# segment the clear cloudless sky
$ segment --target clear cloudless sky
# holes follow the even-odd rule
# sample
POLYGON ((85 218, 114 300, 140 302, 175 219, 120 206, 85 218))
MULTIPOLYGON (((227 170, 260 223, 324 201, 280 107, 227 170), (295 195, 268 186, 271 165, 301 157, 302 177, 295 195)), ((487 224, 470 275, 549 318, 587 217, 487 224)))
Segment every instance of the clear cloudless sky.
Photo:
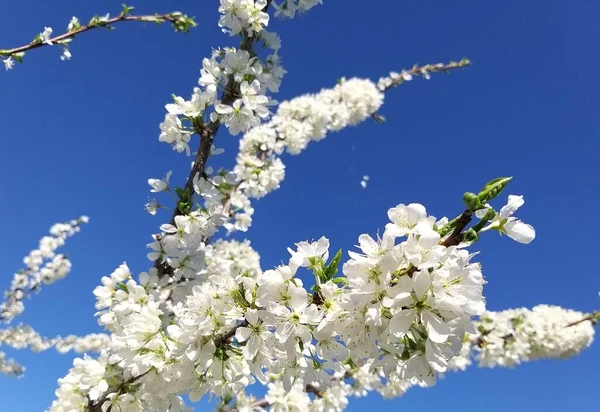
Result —
MULTIPOLYGON (((538 237, 527 247, 491 233, 476 244, 488 283, 484 289, 490 311, 548 303, 588 312, 600 307, 598 253, 600 196, 598 190, 600 54, 600 0, 411 1, 405 0, 324 0, 325 4, 292 21, 272 20, 270 27, 281 35, 283 61, 287 71, 278 100, 332 86, 342 76, 378 77, 413 65, 471 58, 472 68, 415 80, 389 92, 381 112, 389 119, 382 126, 370 121, 312 144, 300 157, 285 156, 287 176, 280 189, 255 203, 254 223, 247 235, 262 258, 263 270, 288 259, 286 248, 301 240, 329 236, 333 249, 354 247, 360 233, 374 234, 385 225, 387 209, 400 203, 421 202, 433 216, 454 216, 462 211, 461 193, 476 190, 496 176, 515 176, 507 191, 525 195, 526 202, 518 216, 536 227, 538 237), (360 188, 361 175, 371 176, 367 189, 360 188)), ((150 191, 146 180, 173 170, 173 182, 182 184, 191 161, 158 141, 159 126, 172 93, 188 97, 197 81, 202 60, 212 48, 236 43, 217 28, 217 1, 130 1, 140 14, 180 10, 197 17, 199 26, 188 35, 176 34, 168 27, 130 23, 120 24, 115 31, 96 31, 82 35, 72 45, 73 60, 60 62, 60 48, 46 48, 28 53, 24 64, 0 75, 0 254, 2 258, 1 289, 7 288, 23 257, 53 223, 86 214, 92 219, 64 248, 73 261, 72 274, 26 302, 26 312, 18 319, 47 336, 98 332, 92 289, 125 260, 136 274, 147 269, 146 243, 168 215, 149 216, 142 208, 150 191)), ((482 410, 487 411, 598 411, 600 341, 584 353, 568 361, 538 361, 509 370, 476 368, 447 376, 435 388, 410 390, 403 398, 388 402, 376 395, 352 401, 348 411, 357 412, 383 408, 428 411, 482 410)), ((0 49, 27 43, 47 25, 62 33, 72 14, 85 21, 93 14, 118 13, 121 0, 88 2, 21 0, 0 2, 0 49)), ((75 355, 37 354, 0 348, 28 367, 24 379, 0 377, 0 411, 42 412, 52 402, 57 378, 65 375, 75 355)), ((216 166, 232 166, 238 139, 222 133, 215 142, 227 152, 210 163, 216 166)), ((504 205, 507 192, 494 205, 504 205)), ((210 410, 204 402, 196 410, 210 410)))

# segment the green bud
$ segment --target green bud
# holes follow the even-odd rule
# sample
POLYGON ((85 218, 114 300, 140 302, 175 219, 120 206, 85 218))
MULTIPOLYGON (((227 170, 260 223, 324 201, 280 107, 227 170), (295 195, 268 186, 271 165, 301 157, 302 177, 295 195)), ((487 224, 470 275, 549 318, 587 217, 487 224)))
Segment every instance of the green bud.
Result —
POLYGON ((386 118, 384 116, 377 113, 374 113, 372 116, 377 123, 381 124, 385 122, 386 120, 386 118))
POLYGON ((485 216, 483 220, 484 220, 488 221, 493 219, 496 215, 496 211, 492 209, 488 209, 488 211, 485 216))
POLYGON ((463 201, 469 210, 473 211, 478 210, 481 206, 481 201, 479 197, 473 193, 471 192, 465 192, 463 196, 463 201))
MULTIPOLYGON (((182 32, 187 33, 192 28, 198 26, 193 17, 190 17, 180 12, 174 12, 169 15, 173 19, 171 22, 175 31, 178 32, 182 32)), ((157 17, 157 23, 163 23, 158 21, 159 20, 157 17)))
POLYGON ((178 210, 183 214, 187 214, 191 209, 191 205, 189 204, 191 203, 179 201, 181 202, 178 202, 178 210))
POLYGON ((478 240, 478 235, 476 231, 472 228, 469 228, 464 234, 463 240, 470 243, 474 242, 478 240))

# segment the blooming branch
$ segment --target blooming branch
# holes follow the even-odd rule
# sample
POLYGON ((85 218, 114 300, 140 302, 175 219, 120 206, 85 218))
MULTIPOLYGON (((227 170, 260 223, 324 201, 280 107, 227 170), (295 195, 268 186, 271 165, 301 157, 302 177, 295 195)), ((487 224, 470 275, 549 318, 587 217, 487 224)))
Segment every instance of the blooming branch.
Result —
POLYGON ((580 319, 572 322, 566 325, 566 327, 570 327, 578 325, 583 322, 591 321, 593 325, 597 324, 598 320, 600 320, 600 310, 597 310, 597 311, 590 313, 586 315, 580 319))
MULTIPOLYGON (((169 192, 176 202, 170 218, 153 237, 148 257, 153 267, 135 276, 125 261, 94 290, 98 321, 111 335, 46 339, 26 325, 4 330, 0 341, 17 348, 68 350, 104 346, 97 358, 80 357, 60 383, 50 411, 168 410, 172 412, 186 411, 184 396, 195 402, 205 397, 218 397, 221 410, 342 411, 351 396, 363 396, 374 389, 387 397, 398 396, 412 386, 431 386, 449 370, 462 367, 475 355, 482 365, 508 365, 543 357, 567 357, 582 351, 594 339, 591 324, 600 317, 548 306, 495 313, 486 311, 482 267, 470 249, 484 232, 495 231, 525 245, 535 238, 535 229, 513 215, 524 203, 523 196, 509 194, 507 204, 497 211, 490 203, 501 194, 511 179, 505 176, 488 182, 478 193, 464 193, 465 210, 453 219, 432 217, 421 203, 399 204, 387 210, 389 221, 376 239, 365 233, 358 236, 359 251, 349 251, 345 263, 341 249, 331 256, 328 238, 295 243, 287 263, 263 272, 257 255, 248 242, 214 240, 222 227, 229 232, 249 230, 254 212, 251 201, 278 189, 285 175, 282 153, 299 154, 312 142, 372 117, 381 122, 380 110, 387 91, 413 78, 469 66, 470 60, 413 67, 375 82, 367 79, 342 79, 335 87, 284 102, 271 112, 284 72, 279 60, 280 38, 267 30, 272 6, 278 16, 292 17, 321 3, 317 0, 219 0, 219 25, 224 33, 239 37, 239 48, 217 48, 203 61, 198 82, 189 99, 174 95, 160 128, 159 139, 177 152, 192 155, 191 140, 197 135, 199 140, 189 175, 181 187, 171 184, 171 171, 162 179, 148 179, 152 193, 169 192), (242 135, 234 169, 213 171, 207 164, 211 156, 223 151, 213 146, 218 132, 226 127, 231 136, 242 135), (244 394, 246 387, 258 382, 268 387, 265 398, 260 401, 244 394), (315 281, 305 281, 301 271, 311 272, 315 281)), ((48 27, 26 49, 59 43, 68 59, 68 43, 81 32, 123 21, 149 21, 147 16, 132 16, 127 5, 117 18, 95 17, 87 27, 72 19, 66 34, 54 37, 48 27)), ((22 309, 20 288, 12 287, 16 301, 2 308, 8 322, 22 309)), ((58 262, 50 264, 51 279, 62 276, 69 265, 57 254, 58 262)), ((25 51, 18 48, 3 52, 6 68, 25 51)), ((184 17, 177 23, 161 15, 151 18, 182 25, 184 31, 196 24, 184 17)), ((7 359, 0 367, 14 373, 22 367, 7 359)), ((31 274, 39 271, 43 260, 33 253, 31 274)), ((25 274, 13 283, 39 286, 25 274)), ((146 207, 153 215, 162 205, 153 200, 146 207)), ((54 259, 54 246, 40 256, 54 259)))
POLYGON ((9 323, 24 310, 23 300, 34 292, 38 292, 43 284, 50 284, 66 276, 70 272, 71 264, 65 254, 56 254, 55 250, 64 244, 66 239, 80 231, 80 225, 88 222, 88 216, 83 216, 74 221, 54 224, 50 230, 51 236, 45 236, 40 241, 39 248, 33 250, 23 259, 27 267, 15 274, 10 289, 4 292, 5 302, 0 303, 0 322, 9 323))
MULTIPOLYGON (((69 335, 65 337, 58 336, 53 338, 48 338, 40 336, 31 326, 21 324, 15 327, 0 329, 0 345, 5 345, 20 350, 29 348, 34 352, 40 352, 45 351, 51 348, 55 348, 60 353, 66 353, 70 351, 74 351, 78 353, 99 352, 109 344, 110 338, 104 334, 91 334, 84 336, 69 335)), ((4 371, 7 374, 15 374, 20 376, 24 371, 23 366, 16 369, 13 366, 4 368, 0 365, 0 372, 4 371)))
POLYGON ((134 8, 129 6, 123 5, 123 9, 121 13, 115 17, 111 18, 108 14, 104 16, 95 16, 85 25, 81 25, 76 17, 72 18, 68 26, 67 32, 56 36, 52 36, 53 31, 51 27, 46 27, 43 32, 36 36, 33 41, 25 45, 9 49, 0 49, 0 57, 3 61, 7 70, 12 68, 15 62, 22 62, 25 52, 46 46, 50 46, 57 44, 63 47, 63 54, 62 59, 70 59, 71 55, 69 49, 70 42, 79 34, 92 30, 101 28, 114 29, 114 25, 123 22, 147 22, 159 24, 166 22, 171 23, 176 32, 187 32, 192 28, 196 26, 195 20, 180 12, 173 12, 165 14, 143 15, 132 15, 131 13, 134 8))
POLYGON ((566 359, 577 355, 592 344, 595 332, 594 326, 600 316, 600 311, 585 314, 577 311, 549 305, 539 305, 530 310, 524 308, 507 310, 499 312, 486 312, 477 323, 477 333, 467 336, 460 357, 453 359, 453 368, 463 369, 472 363, 470 358, 474 357, 482 367, 512 367, 526 361, 530 361, 544 358, 557 359, 566 359))

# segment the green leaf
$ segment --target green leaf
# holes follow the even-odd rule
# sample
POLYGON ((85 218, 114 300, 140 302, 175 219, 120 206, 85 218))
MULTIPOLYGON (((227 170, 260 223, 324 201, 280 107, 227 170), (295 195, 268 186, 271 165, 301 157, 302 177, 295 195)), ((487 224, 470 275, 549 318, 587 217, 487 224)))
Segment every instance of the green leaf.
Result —
POLYGON ((315 276, 318 280, 319 282, 323 283, 327 281, 325 274, 325 272, 326 268, 325 268, 323 260, 320 258, 317 259, 313 258, 309 258, 310 264, 309 268, 310 268, 315 276))
POLYGON ((494 179, 487 183, 478 195, 479 200, 483 205, 499 195, 510 181, 513 177, 502 177, 494 179))
POLYGON ((122 15, 125 16, 131 13, 134 9, 134 7, 126 5, 127 4, 122 4, 122 15))
POLYGON ((338 278, 333 278, 332 281, 333 282, 337 284, 343 285, 347 285, 349 282, 347 278, 343 277, 336 277, 338 278))
POLYGON ((342 254, 342 250, 340 249, 333 258, 324 271, 325 282, 334 278, 334 277, 338 271, 338 266, 341 259, 342 254))
POLYGON ((175 190, 181 202, 188 203, 190 203, 191 198, 191 194, 189 190, 189 188, 184 189, 177 187, 176 186, 175 190))
POLYGON ((226 405, 230 403, 233 399, 233 396, 231 394, 227 394, 222 398, 223 400, 223 404, 226 405))
MULTIPOLYGON (((175 31, 178 32, 182 32, 187 33, 192 28, 197 26, 197 24, 193 18, 179 12, 174 12, 169 15, 173 20, 171 22, 175 31)), ((157 21, 158 23, 158 18, 157 21)))

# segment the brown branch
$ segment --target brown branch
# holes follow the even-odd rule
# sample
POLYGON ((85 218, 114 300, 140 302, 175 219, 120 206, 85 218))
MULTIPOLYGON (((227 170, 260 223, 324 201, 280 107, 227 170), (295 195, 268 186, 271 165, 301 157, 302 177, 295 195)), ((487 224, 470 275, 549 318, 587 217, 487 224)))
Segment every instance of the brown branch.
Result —
MULTIPOLYGON (((178 22, 182 15, 175 13, 148 15, 131 15, 122 13, 117 16, 106 20, 102 20, 82 26, 78 28, 49 39, 50 43, 59 43, 67 40, 71 40, 79 34, 92 30, 102 28, 108 28, 117 23, 129 21, 161 23, 167 21, 174 23, 178 22)), ((28 44, 10 49, 4 50, 0 50, 0 56, 5 56, 9 57, 13 55, 49 45, 48 43, 40 40, 34 40, 28 44)))
MULTIPOLYGON (((138 380, 147 375, 150 371, 144 373, 135 377, 133 377, 126 381, 124 381, 114 390, 110 391, 110 393, 116 393, 118 395, 127 387, 133 384, 138 380)), ((88 399, 88 412, 103 412, 102 406, 106 400, 106 395, 99 400, 95 403, 88 399)), ((112 405, 105 411, 110 412, 112 409, 112 405)))
MULTIPOLYGON (((449 71, 454 69, 467 67, 471 65, 471 61, 467 58, 463 58, 458 62, 441 63, 433 64, 428 64, 421 66, 415 65, 410 69, 402 71, 403 73, 411 76, 421 76, 425 77, 429 75, 429 73, 436 73, 440 72, 449 73, 449 71)), ((406 80, 401 76, 396 79, 393 79, 391 84, 387 86, 383 90, 384 92, 405 82, 406 80)))
MULTIPOLYGON (((440 242, 440 245, 447 247, 455 246, 459 245, 462 241, 464 235, 462 232, 470 222, 472 218, 472 212, 469 210, 465 210, 458 219, 455 227, 453 231, 444 241, 440 242)), ((408 275, 410 278, 418 270, 416 266, 411 266, 403 275, 408 275)))
MULTIPOLYGON (((449 71, 454 69, 467 67, 471 65, 471 60, 464 58, 457 62, 452 61, 448 63, 427 64, 422 66, 415 65, 410 69, 401 71, 404 75, 428 77, 430 73, 434 73, 443 72, 449 75, 449 71)), ((390 89, 398 86, 406 81, 402 75, 397 78, 391 80, 393 81, 389 84, 381 91, 386 92, 390 89)), ((371 115, 371 116, 376 122, 381 123, 385 121, 385 117, 376 112, 371 115)))
POLYGON ((238 324, 233 327, 228 331, 221 335, 216 337, 214 340, 215 340, 215 345, 218 347, 223 346, 229 344, 231 340, 235 335, 236 332, 238 328, 242 327, 246 327, 250 324, 248 322, 245 318, 241 323, 238 324))
POLYGON ((591 322, 598 320, 600 317, 600 309, 596 311, 588 314, 582 318, 576 321, 570 323, 565 326, 566 327, 571 327, 577 325, 586 321, 593 321, 591 322))
POLYGON ((453 231, 440 245, 447 247, 459 245, 463 239, 463 234, 462 232, 471 221, 472 219, 472 212, 467 209, 461 215, 457 221, 455 227, 453 231))
POLYGON ((305 387, 305 391, 308 393, 312 393, 317 397, 322 398, 324 395, 323 390, 322 392, 319 388, 312 384, 307 384, 305 387))

